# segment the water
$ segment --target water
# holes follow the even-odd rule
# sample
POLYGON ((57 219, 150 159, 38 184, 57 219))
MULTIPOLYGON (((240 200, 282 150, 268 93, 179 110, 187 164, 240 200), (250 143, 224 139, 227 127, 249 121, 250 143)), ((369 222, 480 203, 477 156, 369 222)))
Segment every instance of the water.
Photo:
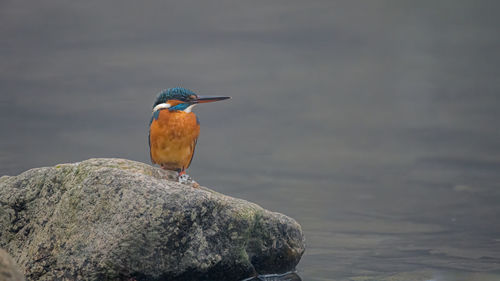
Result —
POLYGON ((300 281, 302 280, 299 275, 298 275, 294 272, 287 272, 289 273, 273 274, 259 275, 259 276, 242 280, 243 281, 300 281))
POLYGON ((0 33, 4 40, 0 47, 0 128, 0 174, 17 174, 29 168, 82 160, 92 157, 121 157, 149 163, 147 147, 147 124, 155 94, 163 87, 184 86, 206 95, 231 95, 233 100, 196 107, 203 127, 190 173, 200 183, 223 193, 253 201, 266 208, 289 215, 300 221, 307 238, 307 249, 297 269, 302 280, 431 280, 435 281, 500 280, 500 131, 497 124, 500 119, 500 60, 499 3, 492 1, 313 1, 267 1, 206 3, 186 1, 181 3, 124 1, 120 3, 48 1, 42 3, 2 2, 0 12, 0 33))

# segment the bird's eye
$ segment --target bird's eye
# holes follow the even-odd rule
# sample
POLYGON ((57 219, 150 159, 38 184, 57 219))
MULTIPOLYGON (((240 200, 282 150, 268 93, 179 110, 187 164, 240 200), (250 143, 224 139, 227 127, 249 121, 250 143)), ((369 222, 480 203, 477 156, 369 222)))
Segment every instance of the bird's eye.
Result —
POLYGON ((189 99, 192 100, 196 99, 196 95, 191 95, 190 94, 189 99))

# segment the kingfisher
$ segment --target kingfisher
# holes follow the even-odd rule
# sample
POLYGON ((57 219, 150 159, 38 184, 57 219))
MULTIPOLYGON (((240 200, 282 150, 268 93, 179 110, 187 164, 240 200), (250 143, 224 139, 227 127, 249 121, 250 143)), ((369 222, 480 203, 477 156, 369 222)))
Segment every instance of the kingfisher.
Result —
POLYGON ((150 155, 152 163, 160 165, 163 170, 170 170, 178 172, 179 182, 187 182, 192 179, 185 172, 190 165, 192 161, 200 130, 198 117, 192 111, 193 107, 198 104, 219 101, 231 98, 230 97, 220 96, 199 96, 192 91, 181 87, 165 89, 159 93, 153 105, 152 116, 149 128, 149 141, 150 155))

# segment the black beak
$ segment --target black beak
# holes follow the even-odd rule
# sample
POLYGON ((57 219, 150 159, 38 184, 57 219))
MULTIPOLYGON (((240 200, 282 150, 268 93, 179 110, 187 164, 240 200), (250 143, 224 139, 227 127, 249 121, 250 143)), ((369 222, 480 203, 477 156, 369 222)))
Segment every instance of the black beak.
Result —
POLYGON ((190 102, 195 104, 200 103, 206 103, 219 101, 223 100, 230 99, 230 97, 218 96, 199 96, 194 100, 190 102))

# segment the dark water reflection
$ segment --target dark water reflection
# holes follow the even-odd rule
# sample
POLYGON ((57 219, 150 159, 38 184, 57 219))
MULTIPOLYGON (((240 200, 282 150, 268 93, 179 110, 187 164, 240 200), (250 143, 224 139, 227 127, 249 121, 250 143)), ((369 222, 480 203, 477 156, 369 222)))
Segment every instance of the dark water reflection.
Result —
POLYGON ((256 277, 242 280, 243 281, 302 281, 302 280, 299 275, 293 272, 289 272, 289 273, 278 274, 274 274, 260 275, 256 277))
POLYGON ((196 107, 203 128, 190 174, 201 183, 227 194, 251 200, 269 209, 290 215, 300 222, 307 236, 307 250, 297 270, 303 280, 500 280, 500 107, 499 3, 492 1, 365 1, 286 1, 234 3, 230 1, 212 3, 154 1, 144 5, 134 1, 110 2, 87 2, 45 1, 40 3, 13 1, 0 3, 0 34, 4 40, 0 49, 0 128, 0 174, 16 174, 28 168, 97 157, 120 157, 148 162, 146 127, 155 94, 163 87, 186 86, 202 94, 232 95, 232 101, 196 107))

